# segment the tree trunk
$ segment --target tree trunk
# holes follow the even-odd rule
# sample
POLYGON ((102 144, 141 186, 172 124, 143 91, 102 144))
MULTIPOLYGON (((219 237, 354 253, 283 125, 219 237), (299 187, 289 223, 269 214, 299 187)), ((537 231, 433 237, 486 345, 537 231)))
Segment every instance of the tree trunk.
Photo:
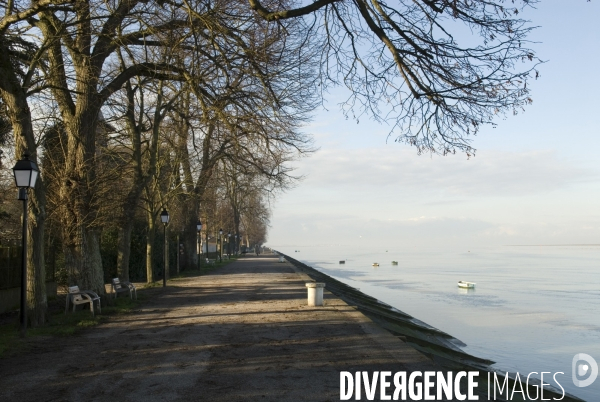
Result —
POLYGON ((88 104, 81 107, 83 111, 73 118, 66 126, 66 130, 68 137, 68 152, 67 156, 65 178, 61 187, 61 202, 64 207, 63 220, 63 245, 65 253, 65 263, 69 270, 71 284, 76 284, 82 289, 92 290, 100 295, 105 295, 104 278, 100 251, 99 234, 99 229, 96 222, 98 215, 98 209, 95 203, 96 167, 95 142, 99 109, 91 97, 84 94, 78 100, 79 104, 88 104))
MULTIPOLYGON (((129 281, 129 260, 131 252, 131 236, 135 214, 141 195, 145 188, 156 173, 156 167, 158 159, 159 141, 159 128, 162 121, 162 114, 155 114, 154 126, 151 143, 148 148, 150 152, 150 156, 148 164, 147 173, 143 174, 142 147, 142 137, 139 125, 137 123, 135 111, 135 92, 129 80, 126 84, 127 95, 128 99, 126 117, 126 121, 132 144, 133 149, 132 156, 132 161, 134 174, 132 187, 128 193, 123 205, 123 216, 121 219, 122 224, 119 230, 117 268, 119 277, 123 280, 129 281)), ((157 98, 159 105, 162 98, 162 82, 161 84, 161 90, 157 98)), ((152 249, 151 245, 148 251, 151 255, 152 249)), ((150 257, 150 273, 152 266, 150 257)), ((161 109, 157 106, 157 111, 161 109)), ((154 277, 151 274, 149 278, 154 277)))
POLYGON ((118 244, 117 267, 117 274, 121 281, 129 281, 129 262, 131 250, 131 235, 133 227, 133 221, 128 219, 118 228, 118 244))
POLYGON ((56 280, 56 253, 58 245, 56 244, 57 240, 55 236, 50 233, 47 237, 47 242, 46 249, 48 253, 48 258, 45 262, 46 268, 46 273, 51 272, 54 280, 56 280))
POLYGON ((235 254, 235 251, 239 252, 238 248, 241 243, 240 228, 241 219, 239 209, 234 204, 233 208, 234 222, 234 248, 233 250, 235 254))
POLYGON ((123 215, 120 221, 120 225, 118 233, 118 245, 117 270, 119 278, 123 281, 129 281, 129 262, 131 250, 131 236, 137 205, 147 180, 143 177, 136 175, 133 187, 129 192, 125 200, 123 207, 123 215))
POLYGON ((28 244, 31 245, 27 251, 28 264, 27 287, 28 292, 27 299, 27 307, 28 311, 27 315, 30 325, 33 327, 41 326, 47 322, 48 314, 48 309, 46 287, 46 275, 44 251, 45 207, 46 202, 44 186, 39 178, 35 189, 30 192, 28 224, 28 244))
POLYGON ((81 290, 91 290, 101 295, 105 294, 104 282, 99 243, 99 234, 97 230, 79 227, 71 228, 76 230, 76 235, 68 234, 70 243, 64 247, 65 265, 69 271, 69 280, 70 284, 77 284, 81 290))
MULTIPOLYGON (((44 224, 46 216, 45 208, 46 204, 45 190, 41 175, 37 179, 35 190, 29 190, 29 212, 27 232, 29 247, 27 251, 28 268, 27 279, 27 300, 28 318, 32 326, 38 326, 44 324, 47 320, 47 299, 45 283, 44 238, 44 224)), ((31 113, 27 101, 26 94, 17 76, 13 65, 9 57, 10 53, 3 43, 0 47, 0 95, 7 108, 7 114, 11 122, 16 146, 16 156, 20 159, 23 153, 29 153, 31 160, 37 162, 37 149, 32 124, 31 113)))
POLYGON ((186 201, 184 204, 185 222, 184 230, 181 238, 181 242, 184 246, 184 257, 182 260, 184 269, 196 269, 198 265, 197 246, 197 234, 196 225, 199 218, 199 203, 197 199, 194 195, 185 195, 186 201))
POLYGON ((152 213, 148 211, 148 231, 146 237, 146 263, 147 283, 151 283, 154 282, 153 267, 153 246, 155 238, 155 230, 154 217, 152 213))
MULTIPOLYGON (((44 10, 40 14, 39 26, 45 37, 51 39, 47 48, 48 70, 47 76, 57 106, 63 121, 67 140, 67 150, 60 190, 60 204, 63 208, 61 215, 65 260, 70 282, 84 289, 91 290, 101 295, 105 294, 103 271, 100 252, 98 219, 97 176, 97 164, 96 147, 98 119, 103 99, 98 93, 99 81, 103 59, 91 60, 91 24, 87 21, 80 21, 77 25, 73 51, 78 54, 67 72, 61 40, 57 40, 66 32, 59 32, 53 23, 53 14, 44 10), (74 88, 69 86, 67 76, 75 76, 74 88)), ((80 1, 78 14, 84 15, 89 4, 80 1)))

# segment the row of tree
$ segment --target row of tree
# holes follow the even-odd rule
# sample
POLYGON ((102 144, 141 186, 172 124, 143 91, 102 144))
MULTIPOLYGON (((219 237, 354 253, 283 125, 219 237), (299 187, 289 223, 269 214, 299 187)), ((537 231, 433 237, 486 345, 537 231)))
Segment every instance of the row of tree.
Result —
MULTIPOLYGON (((362 114, 390 123, 399 141, 409 142, 422 151, 446 153, 461 150, 471 153, 468 136, 477 132, 482 124, 493 124, 494 115, 517 111, 530 100, 526 84, 536 60, 526 45, 527 24, 516 17, 515 1, 453 0, 386 1, 378 0, 318 0, 306 3, 290 0, 45 0, 1 0, 4 15, 0 21, 0 95, 2 102, 1 133, 12 132, 10 159, 27 152, 42 167, 42 175, 30 197, 29 239, 29 319, 34 326, 46 321, 44 241, 49 235, 59 240, 71 283, 104 294, 104 279, 100 245, 101 230, 110 225, 118 227, 118 275, 128 278, 131 236, 136 216, 143 214, 147 223, 149 257, 158 214, 165 205, 175 214, 174 224, 181 228, 184 246, 183 266, 195 265, 196 220, 218 223, 227 204, 230 229, 257 242, 263 241, 270 195, 293 184, 289 161, 312 151, 310 138, 300 131, 330 85, 343 84, 351 93, 342 106, 345 114, 358 121, 362 114), (468 33, 462 47, 456 36, 465 26, 480 37, 475 44, 468 33), (517 62, 534 62, 515 72, 517 62)), ((148 280, 153 280, 151 267, 147 269, 148 280)), ((533 2, 521 0, 520 8, 533 2)))

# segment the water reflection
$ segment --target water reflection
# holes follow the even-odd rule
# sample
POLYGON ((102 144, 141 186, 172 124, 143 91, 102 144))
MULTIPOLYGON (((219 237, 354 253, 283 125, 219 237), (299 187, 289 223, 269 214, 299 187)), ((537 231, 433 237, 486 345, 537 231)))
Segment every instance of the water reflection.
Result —
POLYGON ((471 295, 475 294, 476 291, 475 288, 465 288, 457 287, 458 291, 458 294, 465 295, 471 295))
MULTIPOLYGON (((473 250, 469 253, 458 253, 454 250, 396 250, 367 252, 340 246, 305 250, 303 262, 339 279, 433 326, 454 336, 467 344, 466 352, 498 362, 496 366, 501 371, 518 371, 522 373, 547 371, 564 373, 565 378, 571 378, 572 358, 576 353, 585 352, 598 360, 600 356, 600 327, 597 313, 600 309, 600 276, 598 272, 600 248, 550 247, 503 247, 473 250), (457 281, 465 279, 484 285, 478 290, 457 287, 457 281), (340 258, 345 258, 346 264, 339 265, 340 258), (372 262, 381 262, 378 268, 372 266, 372 262), (391 261, 398 261, 398 267, 391 261)), ((560 382, 566 391, 586 400, 597 401, 600 394, 600 379, 586 388, 578 388, 570 381, 560 382)))

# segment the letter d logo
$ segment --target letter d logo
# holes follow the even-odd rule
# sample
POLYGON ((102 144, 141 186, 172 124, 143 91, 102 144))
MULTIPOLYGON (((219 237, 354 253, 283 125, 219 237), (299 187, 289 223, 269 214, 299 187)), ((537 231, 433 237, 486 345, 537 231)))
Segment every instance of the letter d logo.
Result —
POLYGON ((592 384, 596 380, 598 373, 598 365, 596 361, 589 355, 584 353, 578 353, 573 357, 572 364, 572 379, 575 386, 580 387, 586 387, 592 384), (581 380, 577 377, 585 377, 588 373, 590 373, 588 378, 584 380, 581 380))

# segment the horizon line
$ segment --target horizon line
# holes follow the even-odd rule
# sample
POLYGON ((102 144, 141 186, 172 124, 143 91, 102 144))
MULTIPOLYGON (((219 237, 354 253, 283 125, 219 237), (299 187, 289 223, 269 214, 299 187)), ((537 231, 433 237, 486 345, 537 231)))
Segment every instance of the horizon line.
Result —
POLYGON ((523 245, 515 244, 509 245, 511 244, 505 246, 527 247, 560 247, 579 246, 600 246, 600 244, 529 244, 523 245))

